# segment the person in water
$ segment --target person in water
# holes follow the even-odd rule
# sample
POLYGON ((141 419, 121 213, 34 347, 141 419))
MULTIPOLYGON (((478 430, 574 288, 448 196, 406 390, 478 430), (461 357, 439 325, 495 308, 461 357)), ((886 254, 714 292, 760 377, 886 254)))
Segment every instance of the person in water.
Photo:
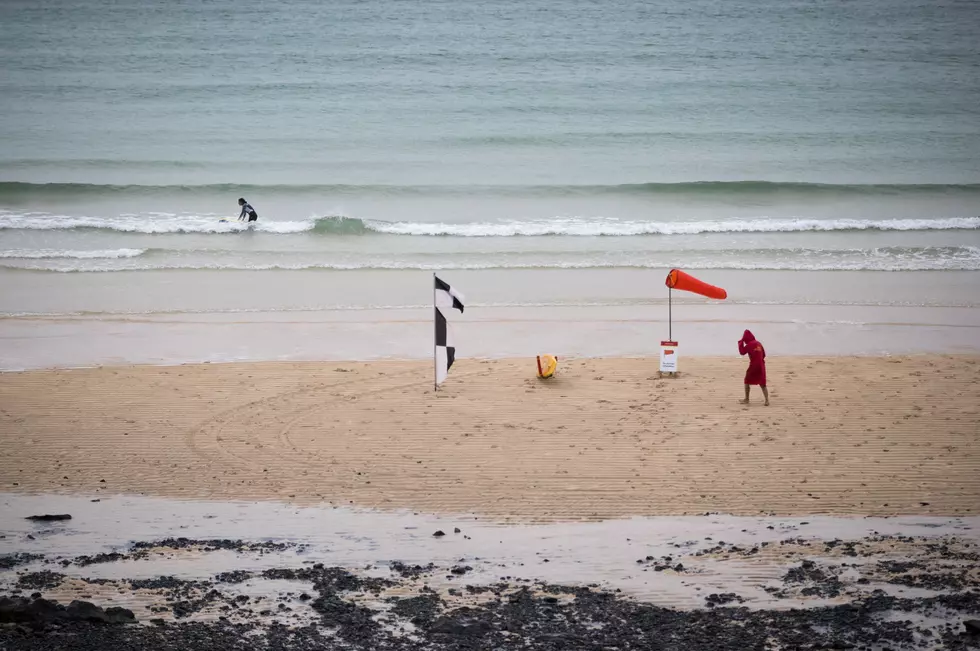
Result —
POLYGON ((749 404, 750 386, 755 385, 760 386, 765 399, 764 405, 769 406, 769 397, 767 389, 765 360, 766 354, 763 346, 749 330, 745 330, 742 339, 738 342, 738 346, 740 355, 749 355, 749 365, 744 379, 745 391, 745 398, 741 404, 749 404))
POLYGON ((244 221, 247 217, 247 222, 252 222, 257 221, 258 217, 257 213, 251 205, 243 198, 239 198, 238 203, 241 208, 241 212, 239 218, 240 221, 244 221))

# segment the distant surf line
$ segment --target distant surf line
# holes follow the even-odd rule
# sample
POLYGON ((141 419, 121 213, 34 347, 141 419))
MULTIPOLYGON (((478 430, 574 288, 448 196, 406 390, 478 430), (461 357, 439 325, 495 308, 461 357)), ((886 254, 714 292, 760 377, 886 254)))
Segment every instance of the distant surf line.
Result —
MULTIPOLYGON (((673 265, 663 261, 640 262, 622 261, 600 261, 537 263, 530 262, 500 263, 490 261, 475 263, 421 263, 396 261, 388 262, 340 263, 321 262, 290 263, 206 262, 169 263, 142 263, 123 260, 106 260, 98 264, 79 260, 71 260, 66 262, 27 260, 20 262, 5 259, 0 261, 0 269, 5 269, 49 273, 107 273, 163 271, 184 272, 203 271, 226 272, 286 272, 310 271, 333 272, 370 271, 486 271, 585 270, 629 269, 650 270, 669 270, 673 265)), ((930 271, 980 271, 980 257, 946 259, 938 258, 921 260, 902 258, 898 259, 826 260, 741 262, 733 260, 689 261, 683 266, 687 269, 749 271, 818 271, 829 272, 862 271, 897 272, 930 271)))
POLYGON ((684 182, 649 182, 610 184, 426 184, 412 185, 378 184, 240 184, 233 183, 148 185, 138 184, 59 183, 36 183, 20 181, 0 181, 0 202, 45 198, 69 199, 74 198, 138 197, 147 195, 192 196, 262 195, 267 196, 457 196, 480 195, 547 197, 606 195, 655 195, 692 197, 761 196, 870 196, 957 195, 980 196, 980 183, 878 184, 845 184, 751 180, 717 181, 704 180, 684 182))
MULTIPOLYGON (((254 232, 285 235, 307 233, 341 236, 387 235, 445 237, 543 237, 547 236, 602 237, 657 235, 691 235, 705 233, 792 233, 796 232, 976 230, 980 229, 980 217, 959 217, 872 219, 763 218, 686 221, 621 220, 597 218, 559 217, 537 220, 519 220, 458 223, 414 221, 388 221, 342 216, 325 216, 293 221, 263 219, 253 225, 254 232)), ((155 216, 151 219, 141 216, 93 217, 0 211, 0 230, 72 230, 85 229, 150 234, 200 233, 205 234, 240 233, 247 228, 234 220, 223 222, 212 216, 182 215, 155 216)))

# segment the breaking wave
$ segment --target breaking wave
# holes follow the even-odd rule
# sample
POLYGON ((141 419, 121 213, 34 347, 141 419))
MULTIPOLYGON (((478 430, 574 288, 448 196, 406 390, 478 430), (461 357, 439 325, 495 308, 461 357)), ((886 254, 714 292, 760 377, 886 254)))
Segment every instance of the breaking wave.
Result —
MULTIPOLYGON (((627 195, 706 197, 714 198, 781 195, 833 197, 846 196, 917 196, 949 195, 980 196, 980 184, 840 184, 743 180, 739 181, 706 181, 663 183, 656 182, 598 185, 501 185, 481 184, 459 185, 426 185, 278 184, 264 185, 242 184, 116 185, 111 184, 0 182, 0 201, 24 201, 39 198, 73 199, 80 198, 100 199, 108 197, 189 196, 200 197, 255 196, 271 197, 324 196, 491 196, 551 197, 627 195)), ((91 161, 99 167, 110 164, 114 161, 91 161)))
POLYGON ((250 226, 236 221, 222 221, 216 216, 160 214, 126 215, 115 217, 84 217, 38 213, 15 213, 0 210, 0 230, 64 230, 87 229, 149 234, 178 234, 182 233, 231 234, 246 231, 283 235, 310 233, 337 236, 393 235, 407 236, 472 237, 560 236, 602 237, 653 235, 685 235, 705 233, 744 233, 856 231, 980 230, 980 217, 911 218, 901 219, 825 219, 767 218, 693 221, 632 221, 597 218, 570 218, 558 217, 550 219, 460 223, 373 220, 342 216, 331 216, 290 221, 261 220, 250 226))
MULTIPOLYGON (((546 236, 614 236, 669 235, 711 233, 835 231, 866 230, 898 231, 980 229, 980 217, 965 218, 867 220, 845 219, 824 220, 808 219, 766 219, 671 222, 562 219, 535 221, 494 222, 452 224, 442 223, 361 221, 363 231, 398 235, 477 237, 546 236)), ((316 231, 325 232, 353 232, 357 227, 345 223, 346 219, 325 218, 317 221, 316 231)))
POLYGON ((133 250, 129 253, 111 252, 54 252, 59 253, 110 253, 114 255, 50 255, 43 252, 21 252, 16 256, 3 254, 0 267, 26 270, 60 272, 98 272, 172 270, 270 271, 275 270, 417 270, 592 269, 630 268, 643 269, 669 269, 682 258, 686 269, 821 271, 980 271, 980 247, 968 246, 944 247, 883 247, 868 249, 749 249, 612 253, 555 254, 526 252, 517 256, 489 253, 442 257, 437 254, 365 255, 352 259, 311 252, 253 251, 246 255, 208 250, 175 252, 167 249, 133 250))
POLYGON ((26 250, 0 250, 0 259, 30 259, 34 260, 53 259, 111 259, 132 258, 140 256, 146 253, 148 249, 137 249, 121 248, 123 249, 99 250, 62 250, 48 249, 26 250))

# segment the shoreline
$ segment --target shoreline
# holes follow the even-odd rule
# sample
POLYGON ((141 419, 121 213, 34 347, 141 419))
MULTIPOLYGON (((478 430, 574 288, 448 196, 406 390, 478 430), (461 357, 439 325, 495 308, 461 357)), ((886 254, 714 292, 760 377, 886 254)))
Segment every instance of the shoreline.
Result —
MULTIPOLYGON (((286 359, 171 361, 152 363, 135 363, 127 361, 79 366, 54 365, 46 367, 0 368, 0 376, 36 373, 51 373, 77 371, 118 370, 137 368, 158 369, 193 368, 202 366, 287 365, 339 365, 398 364, 402 363, 421 364, 427 362, 423 357, 389 357, 366 359, 286 359)), ((837 355, 788 355, 783 358, 802 360, 884 359, 955 358, 971 358, 980 356, 971 352, 955 353, 957 352, 941 353, 924 351, 905 353, 844 353, 837 355)), ((621 355, 560 355, 562 363, 593 360, 646 361, 656 366, 658 358, 646 355, 625 354, 621 355)), ((469 356, 466 361, 474 363, 521 361, 513 357, 505 356, 469 356)), ((695 353, 685 356, 684 364, 691 358, 703 360, 740 359, 744 362, 746 358, 726 357, 716 355, 695 353)), ((529 359, 533 367, 533 355, 529 359)))
MULTIPOLYGON (((0 271, 0 279, 11 280, 0 294, 1 369, 22 369, 243 361, 322 361, 431 359, 432 352, 431 274, 420 272, 235 272, 64 274, 13 274, 0 271)), ((771 355, 980 354, 980 313, 975 290, 980 272, 731 272, 703 273, 700 278, 726 288, 733 300, 720 302, 677 296, 673 306, 673 338, 679 341, 683 356, 732 356, 735 342, 747 326, 759 335, 771 355)), ((663 276, 657 271, 612 269, 604 270, 451 272, 445 279, 466 294, 467 310, 453 319, 458 357, 472 359, 532 358, 538 354, 595 358, 658 355, 658 343, 670 333, 663 276)))
POLYGON ((553 382, 535 379, 532 360, 460 360, 439 392, 433 395, 429 362, 309 363, 282 362, 109 367, 0 374, 0 442, 7 450, 0 460, 2 490, 26 493, 156 495, 173 498, 266 500, 442 513, 472 513, 502 521, 543 522, 719 512, 737 515, 979 515, 980 507, 980 454, 975 449, 980 383, 980 355, 911 357, 769 358, 771 407, 739 405, 744 360, 694 357, 682 360, 680 378, 656 378, 657 360, 646 358, 562 359, 553 382))
MULTIPOLYGON (((0 318, 0 338, 6 342, 0 357, 0 369, 11 370, 240 362, 346 363, 352 361, 380 363, 432 359, 431 308, 412 308, 404 310, 319 310, 300 313, 265 311, 251 313, 134 315, 105 318, 87 316, 0 318)), ((980 311, 976 308, 867 308, 855 307, 686 305, 673 325, 674 340, 679 341, 682 358, 736 358, 735 341, 746 327, 760 334, 770 355, 826 358, 961 354, 980 354, 980 311)), ((669 335, 665 306, 576 307, 486 308, 471 316, 468 310, 455 325, 457 357, 473 360, 531 359, 543 353, 583 359, 636 358, 659 355, 658 343, 669 335)))

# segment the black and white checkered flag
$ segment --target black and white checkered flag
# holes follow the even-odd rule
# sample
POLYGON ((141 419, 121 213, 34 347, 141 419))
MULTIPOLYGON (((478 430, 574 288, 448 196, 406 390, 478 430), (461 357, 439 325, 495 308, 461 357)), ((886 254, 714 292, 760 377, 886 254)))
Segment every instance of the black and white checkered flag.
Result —
POLYGON ((447 283, 434 276, 435 312, 435 384, 437 388, 446 378, 455 358, 455 349, 451 329, 443 312, 443 308, 456 308, 462 313, 464 309, 462 295, 447 283))

